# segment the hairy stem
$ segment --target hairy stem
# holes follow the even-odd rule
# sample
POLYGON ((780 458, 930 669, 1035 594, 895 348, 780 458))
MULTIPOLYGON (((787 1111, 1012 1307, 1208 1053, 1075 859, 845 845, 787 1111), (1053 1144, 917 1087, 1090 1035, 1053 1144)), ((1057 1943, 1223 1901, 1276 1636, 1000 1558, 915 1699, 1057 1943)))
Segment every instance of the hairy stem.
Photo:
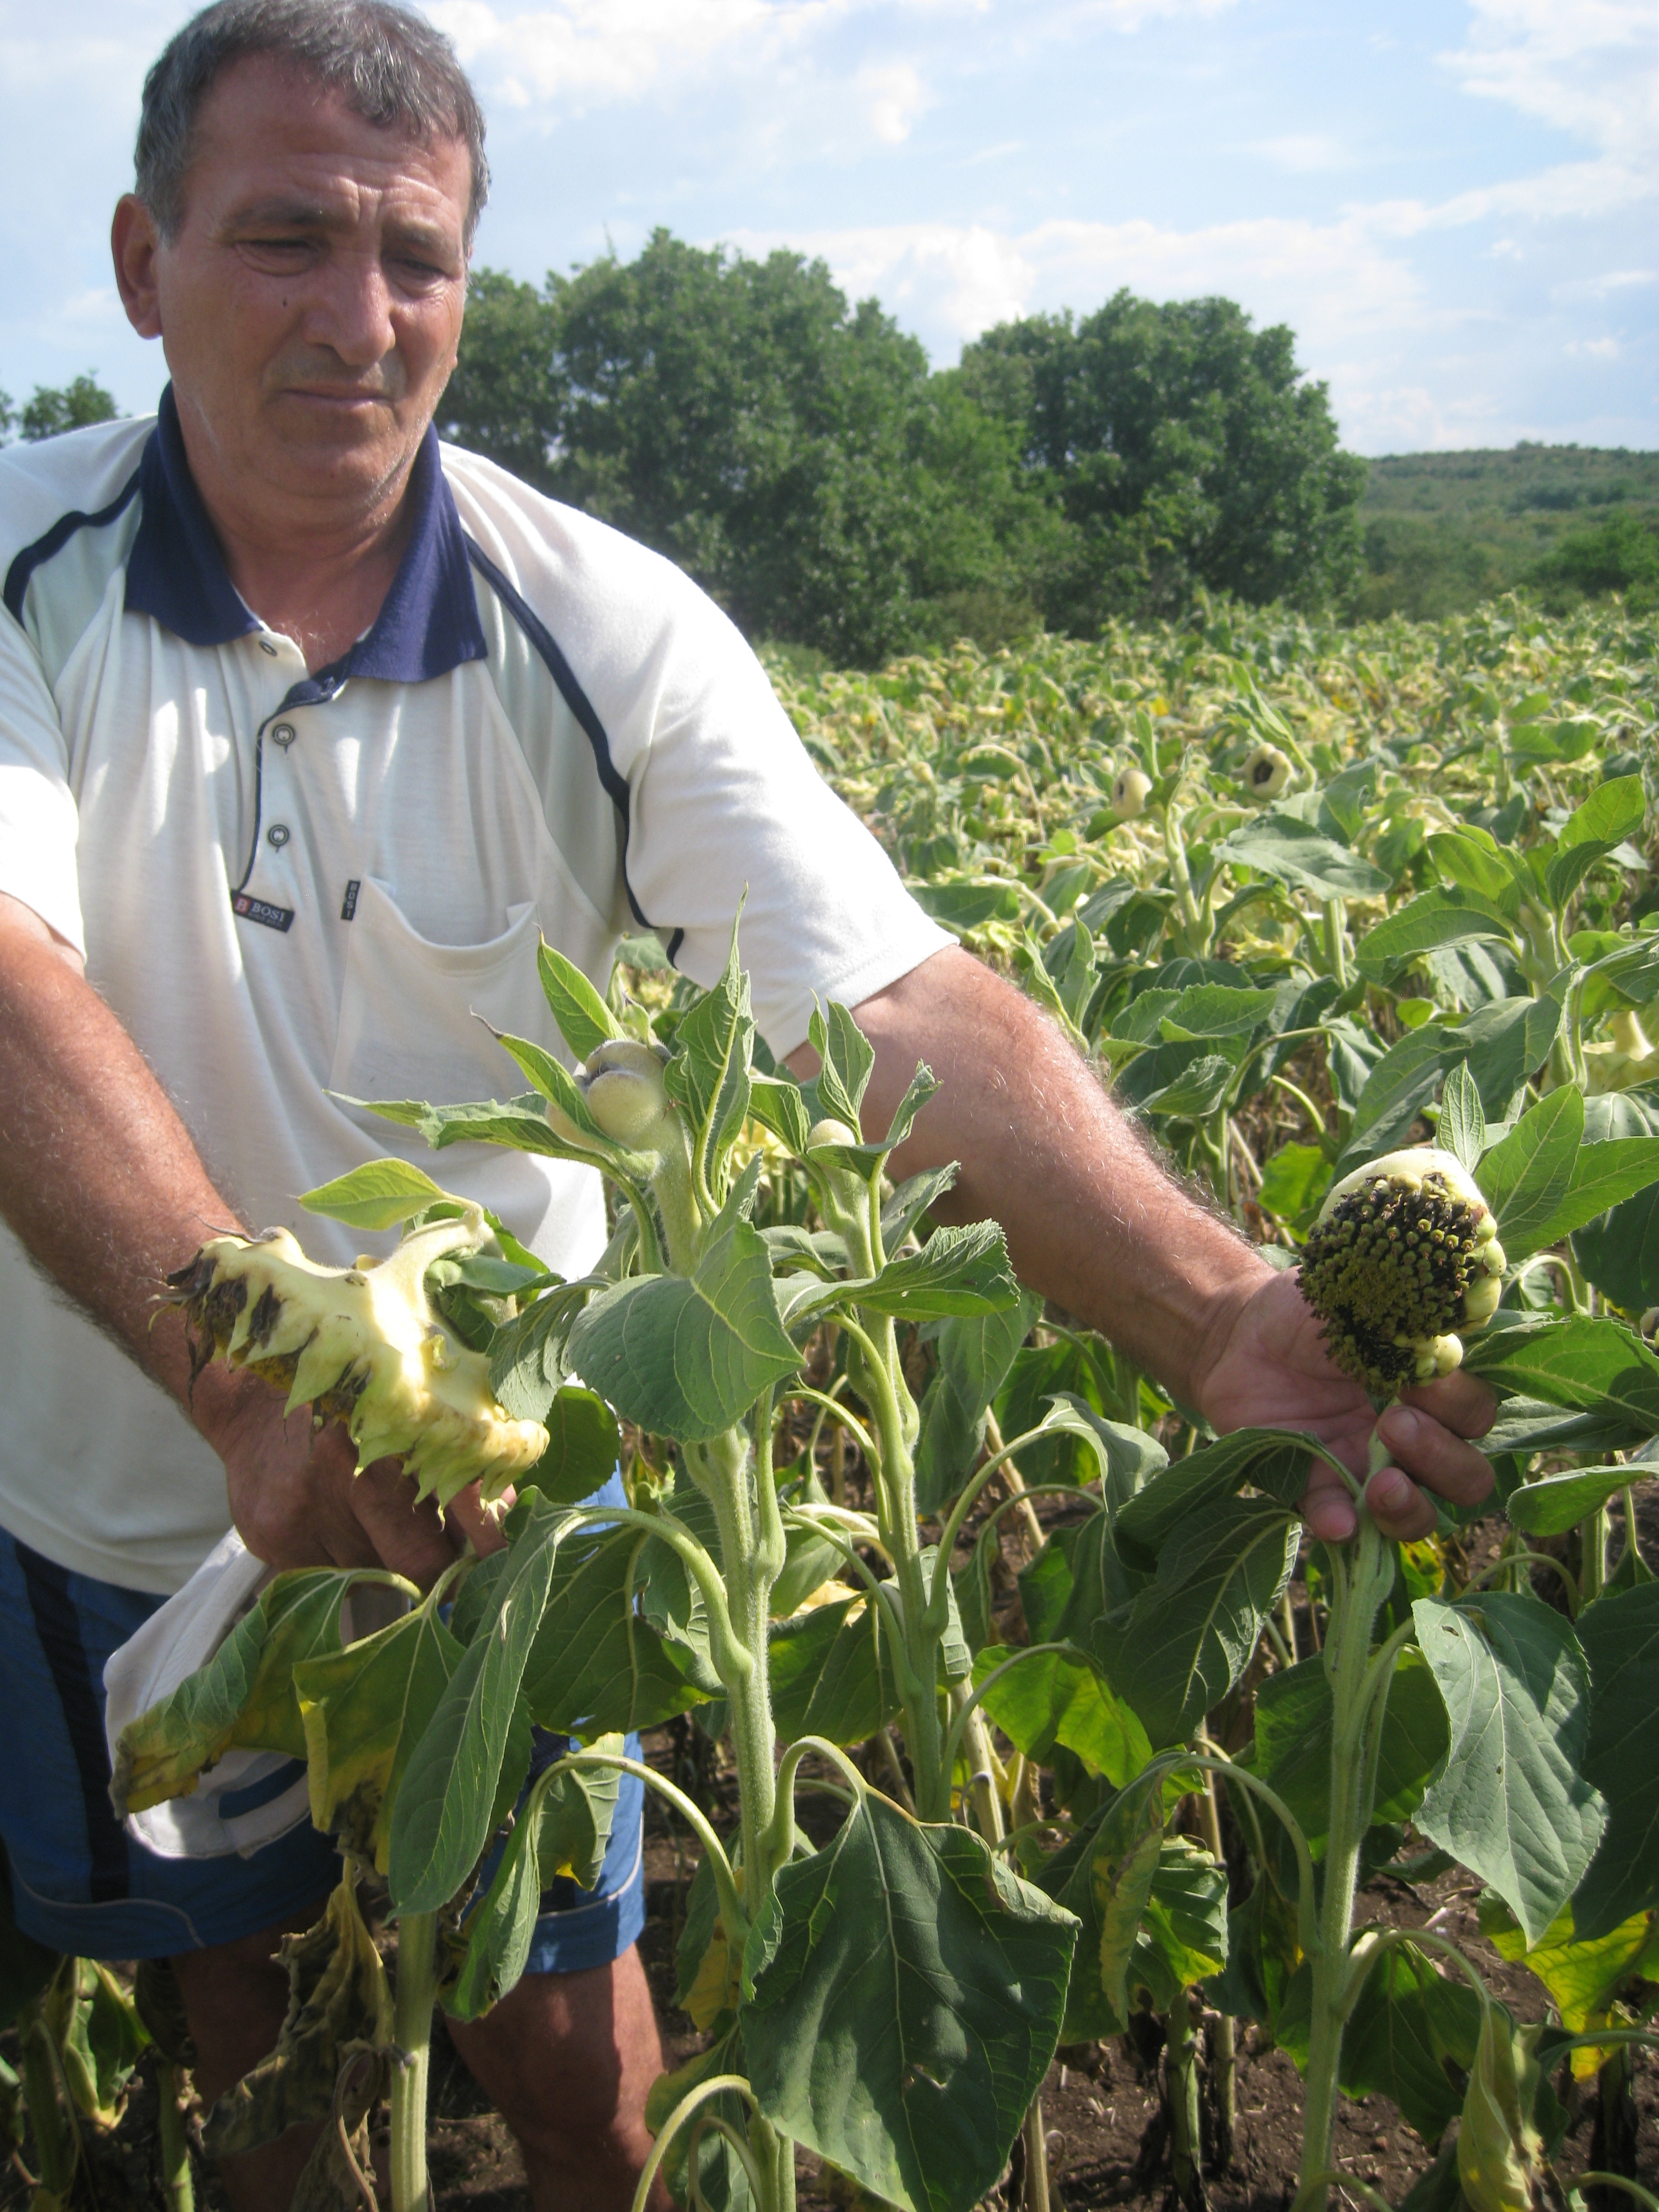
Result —
POLYGON ((1329 1547, 1331 1607, 1323 1656, 1333 1698, 1328 1838, 1320 1916, 1321 1949, 1312 1962, 1311 2016, 1301 2176, 1293 2212, 1323 2212, 1329 2171, 1342 2038, 1347 2008, 1348 1952, 1360 1849, 1370 1820, 1371 1784, 1368 1723, 1374 1698, 1387 1685, 1370 1669, 1371 1633, 1377 1613, 1394 1583, 1394 1550, 1361 1505, 1358 1531, 1348 1545, 1329 1547))
MULTIPOLYGON (((1217 2128, 1214 2160, 1217 2170, 1224 2172, 1231 2164, 1237 2113, 1237 2057, 1234 2021, 1231 2014, 1222 2012, 1211 2035, 1217 2128)), ((1206 1844, 1225 1877, 1226 1863, 1220 1829, 1216 1775, 1212 1769, 1206 1773, 1205 1789, 1197 1802, 1206 1844)))
POLYGON ((1176 2196, 1187 2212, 1201 2212, 1206 2202, 1200 2160, 1198 2039, 1193 2019, 1192 1990, 1179 1990, 1168 2015, 1165 2055, 1165 2090, 1167 2098, 1172 2176, 1176 2196))
POLYGON ((169 2212, 193 2212, 194 2198, 188 2134, 182 2107, 182 2070, 168 2059, 158 2057, 157 2073, 158 2107, 158 2136, 162 2194, 169 2212))
MULTIPOLYGON (((769 1695, 768 1599, 781 1559, 771 1565, 771 1547, 758 1540, 751 1491, 750 1439, 738 1425, 703 1443, 684 1446, 687 1464, 714 1508, 733 1639, 746 1662, 726 1680, 738 1779, 745 1905, 751 1917, 759 1913, 770 1894, 773 1868, 763 1841, 775 1811, 774 1730, 769 1695)), ((769 1431, 771 1400, 769 1393, 757 1410, 757 1424, 769 1431)))
POLYGON ((1587 1605, 1601 1595, 1606 1582, 1606 1559, 1607 1542, 1607 1517, 1605 1505, 1598 1507, 1580 1524, 1582 1556, 1579 1584, 1582 1601, 1587 1605))
POLYGON ((438 1984, 436 1915, 407 1914, 399 1920, 393 2035, 399 2056, 392 2075, 391 2098, 391 2175, 392 2212, 431 2212, 427 2159, 428 2087, 432 2018, 438 1984))

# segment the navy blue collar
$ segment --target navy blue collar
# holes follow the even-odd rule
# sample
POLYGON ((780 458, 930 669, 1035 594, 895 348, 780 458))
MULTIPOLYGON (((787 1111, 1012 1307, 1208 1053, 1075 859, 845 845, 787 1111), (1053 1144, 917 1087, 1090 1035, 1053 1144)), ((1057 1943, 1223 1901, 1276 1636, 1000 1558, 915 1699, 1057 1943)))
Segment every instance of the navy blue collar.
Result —
MULTIPOLYGON (((413 684, 444 675, 463 662, 486 658, 487 647, 477 611, 464 532, 442 469, 435 431, 429 427, 416 456, 406 495, 411 502, 410 535, 396 576, 373 626, 338 661, 308 679, 306 689, 330 695, 349 678, 413 684)), ((151 617, 188 644, 204 647, 227 643, 262 627, 230 582, 215 534, 190 471, 171 386, 161 395, 156 427, 145 446, 140 469, 141 519, 126 568, 125 609, 151 617)))

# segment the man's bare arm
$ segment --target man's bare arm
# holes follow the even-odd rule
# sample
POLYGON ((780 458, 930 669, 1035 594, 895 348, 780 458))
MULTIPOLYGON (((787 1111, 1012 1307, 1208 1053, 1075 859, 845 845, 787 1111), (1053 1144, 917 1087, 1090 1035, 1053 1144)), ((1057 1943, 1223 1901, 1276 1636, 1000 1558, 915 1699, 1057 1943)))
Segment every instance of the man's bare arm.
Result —
MULTIPOLYGON (((1270 1271, 1251 1248, 1162 1171, 1086 1065, 1031 1003, 964 952, 951 948, 857 1008, 857 1020, 876 1049, 876 1064, 862 1111, 867 1135, 883 1133, 918 1060, 925 1061, 942 1085, 893 1162, 896 1176, 957 1160, 962 1170, 955 1191, 934 1210, 939 1218, 963 1222, 990 1216, 1004 1225, 1014 1267, 1024 1282, 1093 1326, 1190 1404, 1201 1348, 1270 1271)), ((806 1048, 791 1061, 804 1074, 817 1064, 806 1048)))
MULTIPOLYGON (((963 1170, 954 1192, 935 1210, 943 1218, 1000 1220, 1020 1279, 1097 1329, 1220 1430, 1256 1423, 1316 1429, 1357 1471, 1364 1468, 1375 1414, 1363 1392, 1326 1360, 1318 1327, 1288 1276, 1273 1270, 1239 1235, 1171 1181, 1108 1097, 1096 1075, 1038 1008, 964 952, 943 951, 854 1010, 877 1056, 862 1111, 866 1135, 883 1134, 919 1060, 927 1062, 943 1085, 893 1162, 899 1176, 956 1160, 963 1170)), ((1454 1498, 1476 1500, 1491 1487, 1491 1468, 1470 1443, 1492 1420, 1492 1394, 1470 1377, 1456 1375, 1414 1392, 1384 1419, 1383 1433, 1400 1465, 1378 1473, 1367 1498, 1388 1534, 1415 1537, 1434 1524, 1434 1508, 1416 1483, 1454 1498)), ((1352 1506, 1334 1469, 1325 1468, 1310 1484, 1307 1510, 1315 1534, 1340 1539, 1353 1527, 1352 1506)), ((806 1047, 789 1057, 799 1075, 812 1072, 817 1057, 806 1047)))
POLYGON ((164 1276, 185 1262, 207 1236, 240 1225, 207 1171, 179 1116, 131 1037, 83 975, 80 957, 26 906, 0 893, 0 1211, 38 1264, 181 1405, 226 1463, 232 1515, 252 1549, 278 1565, 386 1563, 417 1578, 430 1577, 452 1554, 432 1510, 410 1511, 414 1489, 388 1464, 352 1480, 353 1454, 338 1429, 314 1437, 305 1411, 283 1422, 280 1398, 258 1380, 210 1367, 191 1389, 189 1352, 180 1316, 155 1302, 164 1276))

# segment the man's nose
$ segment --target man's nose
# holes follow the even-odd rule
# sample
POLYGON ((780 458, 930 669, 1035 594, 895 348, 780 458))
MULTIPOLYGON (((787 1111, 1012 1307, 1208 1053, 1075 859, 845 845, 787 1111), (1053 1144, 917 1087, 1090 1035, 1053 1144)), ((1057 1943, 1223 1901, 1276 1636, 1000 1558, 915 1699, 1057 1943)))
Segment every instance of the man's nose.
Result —
POLYGON ((307 337, 325 345, 353 368, 368 368, 395 350, 397 337, 392 313, 392 292, 377 255, 341 255, 329 267, 308 318, 307 337))

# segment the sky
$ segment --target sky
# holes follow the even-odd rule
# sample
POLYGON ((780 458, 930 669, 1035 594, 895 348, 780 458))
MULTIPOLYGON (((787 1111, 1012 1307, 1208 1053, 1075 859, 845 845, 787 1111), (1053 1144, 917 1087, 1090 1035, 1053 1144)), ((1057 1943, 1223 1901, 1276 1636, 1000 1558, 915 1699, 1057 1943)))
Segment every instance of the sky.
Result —
MULTIPOLYGON (((1345 443, 1364 454, 1546 441, 1659 450, 1659 6, 1655 0, 431 0, 426 12, 453 37, 487 106, 494 185, 474 259, 535 283, 611 251, 628 258, 655 228, 757 255, 782 246, 825 259, 850 298, 873 296, 945 367, 986 327, 1024 313, 1092 311, 1121 288, 1161 301, 1218 294, 1295 332, 1300 367, 1327 385, 1345 443)), ((129 412, 153 407, 166 367, 125 325, 107 269, 108 212, 131 179, 131 149, 143 70, 189 9, 161 0, 0 0, 0 386, 16 398, 91 369, 129 412)))

